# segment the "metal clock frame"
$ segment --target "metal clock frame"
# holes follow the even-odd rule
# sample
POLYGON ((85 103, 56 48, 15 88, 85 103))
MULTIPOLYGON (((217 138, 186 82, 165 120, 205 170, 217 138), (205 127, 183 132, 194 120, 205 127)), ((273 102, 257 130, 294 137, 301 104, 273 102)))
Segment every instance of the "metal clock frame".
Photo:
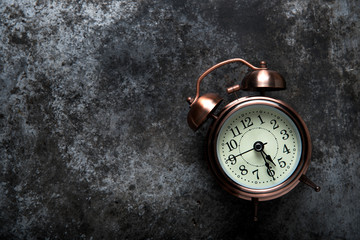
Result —
POLYGON ((254 97, 246 97, 240 98, 228 104, 221 112, 218 117, 214 115, 215 120, 211 125, 208 132, 208 141, 206 154, 209 166, 221 186, 228 192, 237 197, 247 200, 252 200, 256 198, 260 201, 265 201, 281 197, 293 189, 300 181, 301 176, 305 174, 309 166, 311 157, 311 140, 309 132, 304 122, 298 113, 286 103, 280 100, 262 96, 256 96, 254 97), (278 109, 290 117, 299 131, 302 147, 299 164, 289 178, 280 184, 270 188, 262 189, 254 189, 246 187, 236 183, 227 176, 220 164, 216 151, 216 145, 219 132, 222 126, 231 115, 242 108, 259 104, 269 106, 278 109))

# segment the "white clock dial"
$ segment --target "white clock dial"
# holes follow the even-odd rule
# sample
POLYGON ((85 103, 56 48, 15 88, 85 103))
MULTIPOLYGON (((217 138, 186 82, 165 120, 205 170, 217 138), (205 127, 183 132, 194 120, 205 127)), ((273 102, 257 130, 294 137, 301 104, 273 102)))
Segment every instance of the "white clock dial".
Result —
POLYGON ((301 158, 302 144, 299 131, 291 118, 282 111, 274 107, 263 104, 254 104, 239 109, 228 117, 221 127, 216 139, 216 145, 217 159, 224 173, 234 182, 242 186, 254 189, 266 189, 276 186, 280 184, 290 177, 297 167, 301 158))

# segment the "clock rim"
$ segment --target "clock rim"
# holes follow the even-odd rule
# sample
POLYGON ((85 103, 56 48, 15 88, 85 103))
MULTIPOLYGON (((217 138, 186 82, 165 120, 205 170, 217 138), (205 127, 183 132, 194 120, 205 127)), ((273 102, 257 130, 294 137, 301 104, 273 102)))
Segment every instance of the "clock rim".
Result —
POLYGON ((305 123, 297 112, 285 102, 281 100, 263 96, 247 96, 235 100, 224 107, 224 108, 215 119, 209 128, 208 135, 208 143, 206 153, 209 167, 222 187, 224 189, 235 196, 247 200, 251 200, 256 197, 260 201, 265 201, 281 197, 291 191, 300 181, 300 177, 305 174, 309 166, 310 162, 312 146, 311 145, 311 140, 309 131, 305 123), (223 170, 217 157, 216 148, 217 137, 222 126, 225 122, 233 113, 242 108, 257 104, 271 106, 276 108, 283 112, 293 121, 299 132, 302 145, 302 149, 299 164, 291 175, 283 182, 270 188, 262 189, 255 189, 243 186, 233 181, 223 170))

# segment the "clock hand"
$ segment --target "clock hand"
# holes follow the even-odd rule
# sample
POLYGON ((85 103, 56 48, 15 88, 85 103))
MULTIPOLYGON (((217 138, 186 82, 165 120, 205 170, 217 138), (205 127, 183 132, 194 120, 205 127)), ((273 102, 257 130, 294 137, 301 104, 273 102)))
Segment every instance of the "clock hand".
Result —
POLYGON ((264 151, 263 149, 262 152, 265 156, 267 160, 271 162, 273 164, 274 164, 275 167, 276 165, 271 158, 269 154, 268 156, 264 151))
MULTIPOLYGON (((252 148, 237 155, 231 155, 233 159, 234 157, 236 160, 236 157, 238 157, 253 150, 255 150, 255 147, 252 148)), ((230 158, 230 156, 227 160, 226 158, 226 161, 231 161, 230 158)), ((263 143, 263 145, 266 145, 268 143, 263 143)))
POLYGON ((275 180, 274 175, 273 176, 272 171, 269 164, 266 160, 266 157, 262 154, 264 154, 261 150, 260 152, 262 157, 263 157, 265 164, 265 165, 267 168, 268 173, 273 179, 274 180, 275 180))

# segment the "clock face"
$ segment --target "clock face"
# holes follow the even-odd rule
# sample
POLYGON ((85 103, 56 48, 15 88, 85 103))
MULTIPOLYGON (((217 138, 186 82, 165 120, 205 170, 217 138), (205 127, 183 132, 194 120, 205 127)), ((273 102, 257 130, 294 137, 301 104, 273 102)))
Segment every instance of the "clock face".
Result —
POLYGON ((299 131, 293 120, 283 111, 270 105, 260 103, 239 108, 235 111, 223 122, 217 135, 215 143, 217 159, 224 173, 235 183, 248 188, 255 189, 267 189, 278 185, 284 182, 292 175, 299 164, 303 147, 299 131))

